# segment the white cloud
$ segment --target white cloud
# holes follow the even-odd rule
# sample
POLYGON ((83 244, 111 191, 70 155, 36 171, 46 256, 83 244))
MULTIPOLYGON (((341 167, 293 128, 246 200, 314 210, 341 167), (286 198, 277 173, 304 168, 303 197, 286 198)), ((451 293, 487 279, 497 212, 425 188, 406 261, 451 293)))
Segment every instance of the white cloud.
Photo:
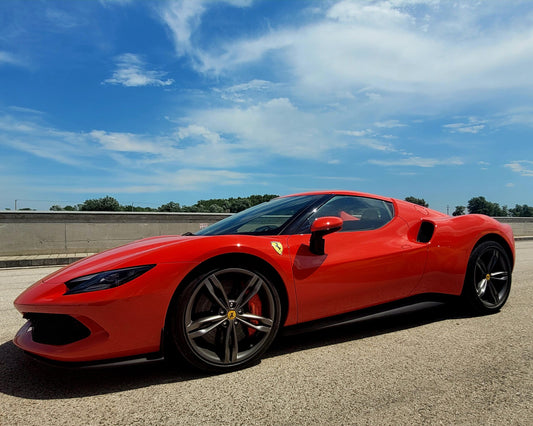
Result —
POLYGON ((133 166, 141 168, 150 167, 154 164, 165 165, 194 166, 206 168, 216 168, 233 167, 243 161, 250 162, 253 154, 239 146, 224 141, 217 133, 195 124, 184 127, 180 127, 171 134, 156 137, 152 136, 127 133, 107 132, 99 130, 92 131, 89 135, 100 144, 103 149, 111 152, 115 160, 125 166, 133 166))
POLYGON ((132 153, 153 154, 158 154, 163 155, 168 148, 166 143, 161 143, 161 140, 157 141, 142 136, 129 133, 106 132, 99 130, 94 130, 89 133, 89 136, 98 142, 104 149, 112 151, 132 153))
POLYGON ((188 126, 179 128, 176 134, 179 139, 184 139, 194 137, 199 137, 206 140, 213 144, 216 144, 222 141, 220 135, 207 129, 204 127, 197 125, 190 125, 188 126))
POLYGON ((103 158, 108 162, 116 162, 120 167, 142 169, 152 168, 155 162, 164 167, 192 166, 206 168, 217 168, 232 167, 244 161, 251 162, 253 153, 225 141, 216 133, 197 125, 178 128, 174 133, 158 136, 95 130, 88 132, 74 132, 62 131, 30 121, 19 120, 9 116, 0 116, 0 145, 4 144, 20 151, 68 165, 83 165, 87 168, 103 168, 108 166, 93 162, 92 158, 103 158))
MULTIPOLYGON (((355 131, 337 131, 337 133, 348 136, 351 136, 355 138, 355 145, 361 146, 375 150, 385 152, 395 152, 399 151, 391 144, 379 140, 374 137, 368 137, 371 136, 377 136, 369 129, 365 130, 355 131)), ((390 137, 385 136, 383 137, 391 139, 390 137)))
POLYGON ((44 115, 45 113, 41 111, 35 109, 23 107, 15 106, 8 106, 9 109, 18 113, 32 114, 35 115, 44 115))
POLYGON ((398 25, 402 26, 412 24, 414 20, 411 16, 393 7, 392 3, 386 2, 368 3, 349 1, 341 1, 330 8, 326 16, 331 19, 341 22, 353 24, 357 23, 367 26, 387 27, 391 25, 397 26, 398 25))
MULTIPOLYGON (((336 2, 313 21, 306 20, 303 26, 271 28, 261 35, 237 40, 221 40, 211 45, 209 50, 194 43, 191 34, 201 30, 201 17, 212 2, 186 2, 171 3, 162 8, 163 21, 170 29, 178 55, 189 54, 198 70, 205 73, 224 74, 246 66, 260 63, 270 54, 276 54, 276 62, 291 73, 295 91, 304 96, 332 96, 364 90, 368 101, 380 102, 390 94, 421 96, 426 99, 437 97, 451 102, 456 94, 463 94, 454 102, 462 102, 466 93, 469 99, 486 97, 488 92, 512 89, 533 90, 533 80, 529 77, 533 64, 533 27, 527 24, 527 19, 507 25, 482 25, 489 17, 497 17, 508 8, 506 3, 491 4, 479 3, 457 4, 433 1, 407 1, 336 2)), ((464 132, 480 130, 475 128, 465 129, 464 132)))
MULTIPOLYGON (((193 60, 201 62, 205 54, 192 44, 191 38, 193 34, 200 26, 202 16, 208 7, 215 3, 208 0, 177 0, 179 1, 166 2, 163 6, 159 8, 159 15, 169 29, 172 36, 176 52, 179 56, 190 55, 193 60)), ((222 0, 222 2, 237 7, 248 7, 252 2, 252 0, 222 0)))
POLYGON ((172 34, 175 48, 178 55, 190 54, 194 52, 191 43, 191 35, 196 29, 200 25, 201 17, 205 10, 204 2, 196 0, 181 0, 183 1, 170 2, 166 3, 164 7, 160 10, 161 17, 166 24, 170 29, 172 34))
POLYGON ((533 109, 530 105, 526 107, 516 107, 502 113, 498 114, 498 123, 502 126, 524 125, 529 127, 533 127, 533 109))
POLYGON ((425 96, 432 95, 447 96, 451 92, 486 89, 532 87, 531 81, 527 81, 527 70, 533 66, 533 58, 527 52, 533 50, 533 30, 519 36, 512 34, 501 34, 493 40, 474 40, 460 44, 452 40, 431 37, 417 31, 391 26, 385 31, 375 27, 352 25, 330 22, 299 30, 294 36, 287 58, 301 84, 319 88, 324 92, 346 88, 371 87, 375 90, 400 93, 419 93, 425 96))
POLYGON ((346 130, 337 131, 337 133, 349 136, 357 137, 357 138, 369 135, 371 132, 371 130, 367 129, 363 130, 359 130, 351 131, 346 130))
POLYGON ((253 90, 262 90, 269 87, 272 84, 268 81, 255 79, 246 83, 235 85, 225 89, 225 91, 234 93, 253 90))
POLYGON ((48 7, 45 12, 46 19, 50 21, 54 26, 62 30, 70 30, 77 27, 81 24, 82 20, 65 11, 58 8, 52 7, 48 7))
POLYGON ((235 85, 225 88, 217 88, 213 90, 221 94, 222 99, 240 103, 249 102, 254 98, 248 97, 251 96, 256 97, 260 94, 265 92, 275 86, 274 84, 268 81, 255 79, 245 83, 235 85))
POLYGON ((88 158, 92 156, 86 136, 83 134, 62 131, 41 125, 36 122, 24 120, 19 120, 10 116, 0 116, 0 143, 13 148, 17 150, 26 152, 39 157, 49 159, 63 164, 74 165, 81 165, 88 158))
POLYGON ((388 121, 378 122, 377 122, 373 124, 377 127, 384 128, 392 128, 401 127, 405 127, 408 125, 399 122, 399 120, 386 120, 388 121))
POLYGON ((112 78, 107 79, 102 83, 122 85, 127 87, 150 86, 168 86, 173 84, 175 80, 169 79, 164 80, 162 79, 167 73, 159 71, 149 70, 146 69, 146 64, 142 58, 138 55, 130 53, 125 53, 116 58, 117 67, 113 74, 112 78))
POLYGON ((486 127, 486 121, 478 119, 474 117, 469 117, 467 124, 463 122, 453 123, 448 124, 441 126, 446 129, 452 133, 466 133, 477 134, 486 127))
POLYGON ((481 170, 489 170, 490 163, 485 161, 478 161, 478 165, 480 166, 481 170))
MULTIPOLYGON (((295 44, 295 38, 299 35, 291 31, 281 30, 277 32, 272 32, 265 36, 254 39, 246 39, 222 45, 220 48, 223 53, 213 54, 208 52, 197 50, 196 54, 199 60, 197 67, 199 71, 206 73, 222 74, 235 69, 239 67, 248 65, 259 61, 263 59, 270 53, 278 52, 284 49, 287 49, 295 44)), ((302 33, 301 36, 306 36, 302 33)))
POLYGON ((9 52, 3 51, 0 50, 0 66, 4 64, 12 65, 16 65, 18 66, 23 65, 23 61, 18 58, 17 56, 9 52))
POLYGON ((395 152, 398 150, 391 144, 382 142, 375 139, 368 138, 364 138, 357 141, 358 144, 365 147, 375 150, 385 152, 395 152))
POLYGON ((523 176, 527 176, 529 177, 533 176, 533 161, 524 160, 522 161, 514 161, 504 165, 509 168, 514 172, 518 173, 523 176))
POLYGON ((437 166, 453 166, 460 165, 464 164, 462 160, 458 158, 439 159, 418 157, 412 155, 412 157, 396 159, 397 160, 376 160, 372 159, 368 161, 369 163, 382 166, 412 166, 426 168, 431 168, 437 166))
POLYGON ((199 111, 191 115, 192 120, 219 134, 223 134, 234 140, 234 145, 260 159, 262 155, 274 155, 295 158, 319 158, 325 153, 339 144, 331 136, 323 132, 319 116, 301 111, 286 98, 279 98, 249 106, 245 108, 224 108, 199 111))
POLYGON ((71 186, 62 184, 54 185, 54 189, 65 192, 98 193, 138 193, 171 190, 193 191, 216 185, 235 185, 249 182, 249 174, 240 171, 230 170, 243 163, 253 164, 254 154, 226 142, 217 134, 201 126, 192 124, 188 126, 178 128, 174 133, 156 137, 145 135, 94 130, 90 132, 75 132, 63 131, 31 121, 23 121, 10 116, 0 116, 0 144, 28 154, 58 163, 64 172, 72 167, 76 170, 97 170, 97 172, 76 176, 76 185, 71 186))
POLYGON ((468 125, 464 123, 453 123, 451 124, 443 125, 444 128, 450 129, 450 132, 453 133, 457 132, 462 133, 469 133, 476 134, 478 133, 485 128, 485 124, 473 125, 468 125))

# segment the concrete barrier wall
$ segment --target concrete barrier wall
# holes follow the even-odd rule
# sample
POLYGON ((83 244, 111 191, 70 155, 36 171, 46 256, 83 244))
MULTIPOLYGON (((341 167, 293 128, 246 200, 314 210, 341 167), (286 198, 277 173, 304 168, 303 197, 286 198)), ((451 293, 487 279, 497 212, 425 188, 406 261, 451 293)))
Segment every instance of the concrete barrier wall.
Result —
MULTIPOLYGON (((122 213, 106 212, 14 212, 0 212, 0 256, 39 255, 81 253, 94 253, 145 237, 163 235, 180 235, 186 232, 195 232, 228 216, 228 214, 190 213, 122 213)), ((533 236, 533 218, 496 218, 502 222, 510 224, 516 236, 533 236)))
POLYGON ((533 236, 533 217, 503 217, 499 218, 495 218, 500 222, 509 224, 512 228, 515 236, 521 237, 524 236, 533 236))
POLYGON ((57 254, 64 253, 94 253, 145 237, 164 235, 180 235, 186 232, 195 232, 228 216, 228 214, 190 213, 133 213, 95 212, 25 212, 0 212, 0 256, 57 254))

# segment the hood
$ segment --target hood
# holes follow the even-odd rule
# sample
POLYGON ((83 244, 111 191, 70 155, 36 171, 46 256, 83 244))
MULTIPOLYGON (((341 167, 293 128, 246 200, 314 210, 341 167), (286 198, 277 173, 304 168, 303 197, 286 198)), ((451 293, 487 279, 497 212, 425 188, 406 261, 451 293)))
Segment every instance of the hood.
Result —
POLYGON ((59 270, 43 279, 42 281, 47 281, 55 278, 64 282, 76 277, 98 272, 132 266, 155 263, 163 263, 176 259, 169 259, 169 254, 158 256, 159 252, 163 252, 168 253, 164 250, 185 244, 193 240, 195 241, 209 237, 193 236, 158 236, 156 237, 151 237, 136 241, 114 248, 99 253, 80 260, 59 270))

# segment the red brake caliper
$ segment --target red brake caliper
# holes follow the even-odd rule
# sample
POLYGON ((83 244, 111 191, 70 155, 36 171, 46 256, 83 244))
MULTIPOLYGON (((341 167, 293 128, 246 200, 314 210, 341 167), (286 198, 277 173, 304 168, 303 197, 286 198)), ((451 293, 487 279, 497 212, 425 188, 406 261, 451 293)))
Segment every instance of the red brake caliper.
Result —
MULTIPOLYGON (((257 294, 252 297, 248 303, 249 312, 254 315, 260 316, 262 312, 262 304, 260 299, 258 295, 257 294)), ((257 330, 253 329, 255 328, 248 327, 248 332, 249 336, 250 336, 254 335, 257 330)), ((256 325, 260 325, 258 320, 250 320, 250 322, 256 325)))

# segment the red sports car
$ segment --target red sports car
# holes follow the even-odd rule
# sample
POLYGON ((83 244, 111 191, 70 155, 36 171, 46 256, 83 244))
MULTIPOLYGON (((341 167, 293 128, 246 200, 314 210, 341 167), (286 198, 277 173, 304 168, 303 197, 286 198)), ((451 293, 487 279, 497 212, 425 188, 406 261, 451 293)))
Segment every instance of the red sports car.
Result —
POLYGON ((22 293, 13 303, 28 321, 14 338, 15 344, 27 352, 50 360, 79 363, 127 359, 158 354, 183 359, 201 369, 219 372, 243 367, 256 361, 268 348, 280 328, 421 296, 444 295, 461 296, 477 314, 498 311, 508 298, 515 255, 513 234, 510 227, 484 215, 449 216, 405 201, 362 193, 342 191, 330 192, 323 191, 280 197, 232 216, 194 234, 148 238, 109 250, 77 262, 41 280, 22 293))

